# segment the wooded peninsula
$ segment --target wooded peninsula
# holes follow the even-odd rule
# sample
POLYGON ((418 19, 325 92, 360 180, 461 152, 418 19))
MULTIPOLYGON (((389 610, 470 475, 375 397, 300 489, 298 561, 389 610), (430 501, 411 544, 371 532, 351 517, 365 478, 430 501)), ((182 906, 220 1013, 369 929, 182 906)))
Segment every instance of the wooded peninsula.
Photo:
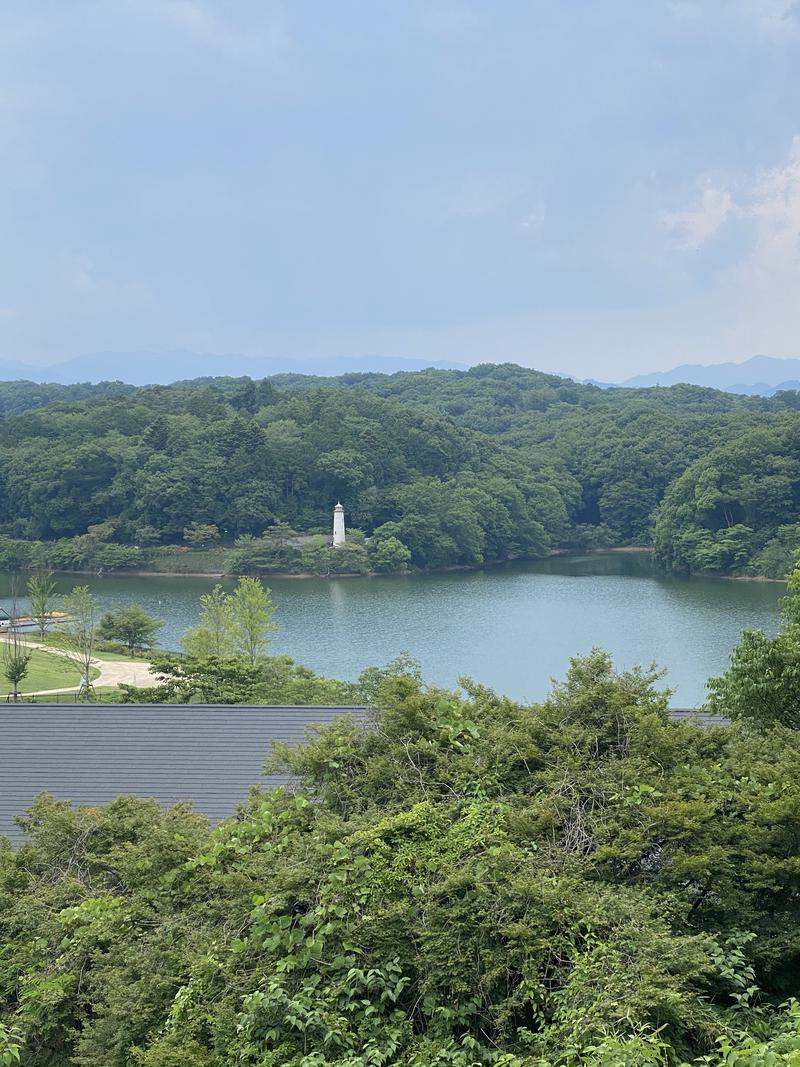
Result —
POLYGON ((643 389, 604 389, 509 364, 393 374, 352 374, 329 379, 286 374, 258 381, 228 378, 199 379, 168 386, 136 388, 117 382, 68 386, 0 382, 0 568, 47 567, 60 570, 336 574, 468 566, 544 555, 553 550, 654 545, 657 563, 673 572, 784 578, 800 545, 800 394, 790 390, 769 398, 740 396, 690 385, 643 389), (340 498, 346 505, 349 543, 332 552, 326 539, 332 505, 340 498))

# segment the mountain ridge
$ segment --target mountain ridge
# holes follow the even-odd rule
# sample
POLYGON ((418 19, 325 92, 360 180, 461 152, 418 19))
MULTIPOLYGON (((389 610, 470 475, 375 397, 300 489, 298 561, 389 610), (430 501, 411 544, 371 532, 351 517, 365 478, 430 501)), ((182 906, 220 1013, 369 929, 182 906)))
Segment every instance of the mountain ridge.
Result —
POLYGON ((414 371, 429 368, 459 370, 467 369, 467 365, 455 361, 373 356, 294 360, 277 357, 251 357, 234 354, 224 355, 175 350, 168 352, 121 352, 91 353, 48 365, 36 366, 14 361, 0 361, 0 381, 25 380, 37 383, 72 384, 84 382, 121 381, 134 386, 170 384, 179 380, 217 376, 247 376, 256 379, 284 373, 292 373, 333 377, 348 373, 414 371))
POLYGON ((619 384, 628 388, 646 388, 659 385, 666 386, 682 383, 706 386, 734 393, 754 395, 771 395, 783 389, 796 389, 800 380, 800 358, 784 358, 756 355, 741 362, 727 362, 715 364, 683 364, 667 370, 632 376, 619 384))

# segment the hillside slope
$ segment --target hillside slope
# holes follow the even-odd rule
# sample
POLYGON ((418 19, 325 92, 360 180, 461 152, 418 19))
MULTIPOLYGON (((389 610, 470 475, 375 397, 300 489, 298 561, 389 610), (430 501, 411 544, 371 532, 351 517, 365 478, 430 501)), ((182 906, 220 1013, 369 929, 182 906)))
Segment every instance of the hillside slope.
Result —
POLYGON ((25 540, 86 537, 123 544, 179 544, 192 524, 213 524, 224 541, 258 537, 276 525, 303 532, 326 531, 332 504, 340 497, 346 503, 349 525, 392 542, 419 567, 461 565, 540 554, 554 547, 578 548, 651 543, 658 522, 659 557, 666 566, 722 572, 785 573, 800 542, 800 505, 794 494, 782 495, 780 522, 766 508, 752 510, 751 498, 770 495, 762 461, 774 448, 788 450, 800 423, 800 396, 792 391, 773 398, 742 397, 697 386, 607 390, 512 365, 483 365, 465 371, 432 369, 388 375, 350 374, 331 379, 286 374, 254 382, 247 378, 198 379, 169 386, 137 389, 117 383, 64 387, 15 382, 0 386, 0 410, 17 413, 3 420, 0 450, 0 533, 25 540), (705 520, 676 505, 683 475, 727 445, 746 439, 753 442, 748 477, 732 482, 729 514, 747 514, 750 532, 735 553, 671 551, 705 520))

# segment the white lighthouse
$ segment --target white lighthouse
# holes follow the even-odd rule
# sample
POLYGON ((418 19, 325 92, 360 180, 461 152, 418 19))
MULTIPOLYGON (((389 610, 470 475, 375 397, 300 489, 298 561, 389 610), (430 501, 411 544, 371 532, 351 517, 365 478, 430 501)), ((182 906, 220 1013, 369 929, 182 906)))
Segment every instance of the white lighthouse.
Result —
POLYGON ((344 509, 340 502, 337 502, 333 515, 333 531, 332 544, 334 548, 344 544, 346 540, 344 513, 344 509))

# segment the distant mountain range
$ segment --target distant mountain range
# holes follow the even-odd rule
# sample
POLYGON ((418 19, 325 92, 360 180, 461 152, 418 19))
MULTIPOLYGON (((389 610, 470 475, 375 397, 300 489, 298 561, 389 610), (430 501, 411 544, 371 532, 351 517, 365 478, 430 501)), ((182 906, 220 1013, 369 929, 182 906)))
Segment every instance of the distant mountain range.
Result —
POLYGON ((349 357, 309 360, 298 360, 275 358, 255 358, 236 355, 219 355, 181 351, 167 352, 116 352, 88 354, 47 366, 28 365, 16 361, 0 362, 0 381, 24 379, 40 383, 68 384, 109 380, 119 380, 132 385, 166 384, 186 379, 217 376, 248 376, 255 379, 283 373, 334 376, 350 373, 416 371, 431 367, 441 369, 467 369, 467 364, 397 357, 349 357))
MULTIPOLYGON (((40 383, 68 384, 117 380, 133 385, 165 384, 194 378, 224 376, 260 378, 287 373, 332 377, 350 373, 395 373, 399 371, 418 371, 426 368, 467 370, 468 364, 445 360, 429 361, 413 358, 372 356, 323 358, 300 360, 276 357, 264 358, 179 351, 165 352, 109 352, 88 354, 45 366, 30 365, 17 361, 0 361, 0 382, 24 379, 40 383)), ((625 387, 640 388, 686 383, 710 387, 734 393, 768 396, 785 389, 800 389, 800 359, 784 359, 758 355, 740 363, 730 362, 710 365, 686 364, 664 371, 634 376, 619 384, 585 378, 586 383, 605 388, 625 387)))
POLYGON ((45 380, 38 377, 40 368, 36 368, 18 361, 0 361, 0 380, 5 381, 24 379, 36 381, 45 380))
POLYGON ((800 389, 800 358, 777 358, 758 355, 740 363, 729 362, 709 365, 685 364, 666 371, 634 376, 621 383, 625 387, 640 388, 681 383, 701 385, 735 393, 768 396, 785 389, 800 389))

